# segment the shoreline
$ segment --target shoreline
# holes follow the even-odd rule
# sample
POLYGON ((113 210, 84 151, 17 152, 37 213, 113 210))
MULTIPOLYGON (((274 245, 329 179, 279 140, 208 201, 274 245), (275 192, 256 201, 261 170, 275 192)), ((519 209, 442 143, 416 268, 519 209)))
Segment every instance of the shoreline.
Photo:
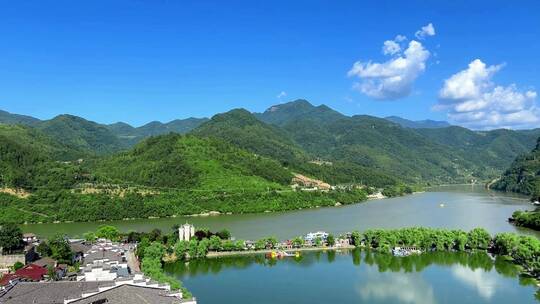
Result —
MULTIPOLYGON (((155 217, 129 218, 105 220, 85 221, 64 221, 42 222, 25 222, 18 225, 26 225, 58 224, 77 223, 94 223, 117 222, 127 221, 144 220, 151 220, 162 219, 179 218, 202 217, 215 217, 233 215, 245 215, 262 214, 299 211, 306 210, 326 208, 332 208, 348 206, 374 201, 394 198, 396 197, 385 197, 380 198, 370 198, 368 197, 364 200, 349 204, 342 204, 338 202, 332 205, 324 206, 314 206, 307 208, 290 209, 286 210, 272 211, 266 210, 262 212, 246 212, 240 213, 228 212, 210 211, 196 214, 178 215, 174 215, 159 217, 155 217)), ((399 196, 401 197, 418 194, 425 193, 425 190, 399 196)))
POLYGON ((289 253, 311 251, 335 251, 343 249, 344 250, 349 250, 357 248, 353 245, 347 245, 345 246, 321 247, 307 247, 287 249, 271 249, 257 250, 235 251, 216 251, 208 252, 205 258, 216 258, 232 256, 239 256, 254 255, 265 254, 277 251, 283 251, 289 253))

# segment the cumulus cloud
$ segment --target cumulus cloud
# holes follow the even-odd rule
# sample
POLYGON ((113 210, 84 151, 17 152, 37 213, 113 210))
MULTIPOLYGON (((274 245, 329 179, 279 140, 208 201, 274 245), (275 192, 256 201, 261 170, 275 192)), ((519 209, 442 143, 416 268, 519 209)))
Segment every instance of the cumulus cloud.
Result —
POLYGON ((424 26, 419 30, 415 33, 415 35, 418 39, 422 40, 426 38, 424 37, 430 36, 434 36, 435 34, 435 29, 431 22, 428 25, 424 26))
POLYGON ((417 77, 425 70, 426 62, 430 55, 429 51, 425 49, 421 43, 413 40, 409 42, 408 46, 402 54, 383 63, 365 62, 356 62, 348 73, 349 76, 357 76, 362 80, 353 86, 366 95, 375 99, 384 100, 391 100, 401 98, 407 96, 411 93, 413 84, 417 77))
POLYGON ((279 99, 280 99, 287 96, 287 93, 285 91, 281 91, 276 97, 279 99))
POLYGON ((399 44, 395 41, 391 40, 388 40, 384 42, 383 47, 383 53, 386 55, 391 54, 389 55, 393 55, 401 51, 401 48, 399 44))
MULTIPOLYGON (((418 77, 426 68, 426 62, 430 56, 430 52, 418 41, 412 40, 406 43, 407 38, 402 35, 398 35, 392 40, 387 40, 383 43, 382 52, 383 54, 391 57, 388 61, 380 63, 369 61, 356 61, 348 73, 349 77, 357 77, 361 80, 355 83, 353 87, 369 97, 380 100, 393 100, 408 96, 411 93, 414 82, 418 77)), ((432 36, 436 33, 431 23, 419 30, 427 33, 423 36, 432 36)))
POLYGON ((519 90, 515 84, 504 86, 495 84, 492 80, 493 76, 502 69, 503 65, 488 66, 478 58, 469 64, 468 68, 457 73, 446 79, 439 93, 439 102, 434 109, 447 111, 448 118, 457 124, 476 129, 509 128, 524 128, 536 126, 540 123, 540 111, 536 104, 537 92, 530 90, 524 92, 519 90))

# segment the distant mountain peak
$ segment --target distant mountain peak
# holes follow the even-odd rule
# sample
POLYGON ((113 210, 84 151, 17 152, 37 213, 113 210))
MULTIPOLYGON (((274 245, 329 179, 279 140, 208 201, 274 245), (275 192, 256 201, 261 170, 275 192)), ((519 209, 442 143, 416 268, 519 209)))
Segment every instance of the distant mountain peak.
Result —
POLYGON ((298 99, 296 100, 280 104, 274 105, 268 108, 265 112, 266 113, 270 113, 280 111, 296 110, 301 109, 311 109, 316 107, 309 102, 309 101, 302 99, 298 99))
POLYGON ((20 124, 29 126, 33 126, 39 123, 41 120, 38 119, 30 116, 17 114, 14 114, 6 111, 0 110, 0 123, 9 124, 20 124))
POLYGON ((403 127, 415 129, 426 128, 443 128, 451 126, 452 125, 445 121, 438 121, 429 119, 421 120, 417 120, 415 121, 407 119, 397 116, 389 116, 384 118, 387 120, 396 123, 402 126, 403 127))

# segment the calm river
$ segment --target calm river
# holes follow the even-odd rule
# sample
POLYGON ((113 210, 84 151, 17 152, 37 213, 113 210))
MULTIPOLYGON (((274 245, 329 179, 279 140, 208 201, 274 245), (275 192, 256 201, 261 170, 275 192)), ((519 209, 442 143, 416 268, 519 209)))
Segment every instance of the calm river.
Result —
MULTIPOLYGON (((358 204, 339 207, 322 208, 274 213, 212 216, 208 217, 188 217, 83 223, 33 224, 23 226, 24 232, 33 232, 42 237, 47 237, 56 233, 64 233, 74 237, 80 237, 83 233, 95 230, 99 225, 108 224, 116 226, 123 231, 148 231, 156 227, 167 233, 174 224, 192 223, 197 227, 202 227, 214 230, 228 229, 236 238, 253 239, 270 236, 275 236, 282 240, 312 231, 322 230, 336 234, 357 230, 361 231, 368 228, 391 228, 411 226, 420 226, 454 228, 469 230, 476 227, 483 227, 492 233, 507 231, 515 231, 519 229, 506 222, 514 210, 533 209, 525 197, 492 191, 486 191, 483 186, 448 186, 429 189, 427 192, 395 198, 369 201, 358 204)), ((524 228, 523 232, 529 232, 524 228)))
POLYGON ((341 304, 354 303, 426 303, 535 303, 536 286, 530 279, 520 278, 516 267, 500 259, 494 261, 485 253, 427 253, 422 255, 399 258, 390 255, 362 252, 358 250, 338 252, 303 252, 299 259, 267 260, 264 256, 234 257, 190 261, 166 265, 165 271, 183 281, 184 285, 195 295, 201 304, 272 303, 292 303, 296 304, 331 303, 341 304))
MULTIPOLYGON (((534 303, 536 288, 526 279, 518 277, 516 267, 499 259, 492 261, 486 254, 430 253, 415 257, 399 258, 354 250, 339 252, 306 252, 298 259, 289 259, 270 261, 261 256, 233 257, 202 260, 166 265, 167 272, 183 281, 186 287, 193 292, 201 304, 226 303, 429 303, 534 303)), ((507 231, 516 231, 522 233, 534 233, 530 230, 517 228, 507 223, 507 218, 516 210, 524 210, 533 208, 524 197, 486 190, 481 186, 449 186, 430 189, 426 192, 392 199, 375 200, 348 206, 303 210, 279 213, 155 219, 90 223, 37 224, 23 226, 23 230, 34 232, 43 237, 60 232, 76 237, 103 224, 115 225, 124 231, 147 231, 157 227, 167 232, 175 224, 187 222, 213 230, 228 229, 236 238, 253 239, 269 236, 285 239, 312 231, 323 230, 336 234, 370 228, 391 228, 411 226, 421 226, 455 228, 469 230, 475 227, 484 227, 492 233, 507 231)))

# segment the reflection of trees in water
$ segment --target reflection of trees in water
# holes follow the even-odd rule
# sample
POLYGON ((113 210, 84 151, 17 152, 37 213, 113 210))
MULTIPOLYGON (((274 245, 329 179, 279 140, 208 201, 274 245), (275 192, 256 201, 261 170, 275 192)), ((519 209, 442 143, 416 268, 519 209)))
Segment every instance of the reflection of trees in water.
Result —
MULTIPOLYGON (((165 271, 180 277, 202 275, 210 273, 216 274, 225 269, 233 269, 242 270, 254 265, 259 265, 265 267, 271 267, 281 264, 289 264, 304 268, 308 268, 318 263, 334 263, 338 256, 351 256, 353 266, 364 264, 374 267, 380 272, 398 272, 403 271, 407 273, 420 272, 432 265, 445 266, 449 267, 458 264, 473 270, 480 269, 486 271, 496 270, 496 272, 506 277, 515 277, 519 275, 519 268, 502 258, 498 257, 493 261, 487 253, 483 252, 468 253, 464 252, 430 252, 419 255, 413 255, 406 257, 398 257, 388 254, 382 254, 366 250, 355 249, 338 252, 334 251, 325 251, 305 252, 298 258, 268 259, 261 255, 239 256, 192 260, 188 262, 181 262, 165 265, 165 271)), ((519 281, 528 282, 524 278, 519 281)))

